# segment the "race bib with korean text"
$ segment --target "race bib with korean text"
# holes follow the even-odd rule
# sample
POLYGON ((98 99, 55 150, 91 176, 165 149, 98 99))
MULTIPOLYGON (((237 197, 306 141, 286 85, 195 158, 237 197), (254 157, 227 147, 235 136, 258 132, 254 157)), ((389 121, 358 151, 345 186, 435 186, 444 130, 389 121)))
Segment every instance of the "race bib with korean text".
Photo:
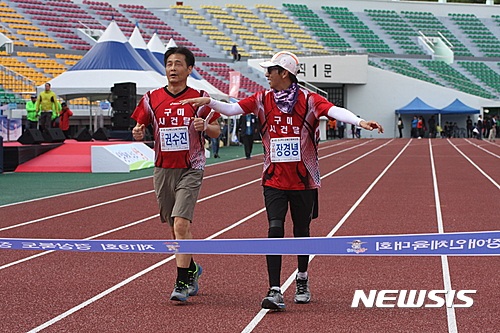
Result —
POLYGON ((180 127, 159 128, 160 132, 161 151, 180 151, 189 150, 189 141, 188 126, 182 126, 180 127))
POLYGON ((300 145, 300 137, 284 137, 282 138, 271 138, 271 144, 270 149, 271 161, 272 163, 287 162, 296 162, 301 160, 300 145))

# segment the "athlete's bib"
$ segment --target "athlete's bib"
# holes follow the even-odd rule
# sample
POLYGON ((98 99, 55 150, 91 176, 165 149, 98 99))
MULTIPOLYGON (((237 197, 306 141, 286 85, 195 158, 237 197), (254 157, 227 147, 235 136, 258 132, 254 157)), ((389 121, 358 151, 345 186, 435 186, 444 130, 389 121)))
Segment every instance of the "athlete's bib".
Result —
POLYGON ((300 144, 300 137, 283 137, 281 138, 271 138, 270 154, 272 163, 287 162, 294 162, 301 161, 300 144))
POLYGON ((159 128, 160 133, 161 151, 178 151, 189 150, 189 141, 188 126, 183 126, 179 127, 159 128))

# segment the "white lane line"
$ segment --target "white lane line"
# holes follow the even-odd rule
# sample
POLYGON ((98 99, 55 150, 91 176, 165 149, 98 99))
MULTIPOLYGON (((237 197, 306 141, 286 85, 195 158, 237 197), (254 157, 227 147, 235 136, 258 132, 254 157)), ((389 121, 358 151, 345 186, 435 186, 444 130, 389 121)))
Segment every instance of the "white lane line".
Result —
MULTIPOLYGON (((55 251, 48 251, 42 252, 4 265, 0 266, 0 270, 34 259, 47 254, 54 252, 55 251)), ((100 234, 83 239, 88 240, 123 229, 124 228, 132 226, 136 224, 141 223, 147 220, 155 218, 159 216, 159 214, 157 214, 136 222, 133 222, 127 225, 114 229, 110 230, 100 234)), ((197 203, 201 202, 232 191, 243 187, 251 184, 260 180, 260 178, 237 186, 230 189, 225 190, 218 193, 198 200, 197 203)), ((352 147, 326 156, 319 159, 331 156, 344 151, 352 149, 352 147)), ((45 218, 40 220, 45 220, 52 217, 45 217, 45 218)), ((53 217, 62 216, 59 214, 53 217)), ((352 161, 346 165, 353 163, 352 161)), ((378 150, 377 148, 372 151, 378 150)), ((367 144, 363 143, 362 145, 367 144)), ((385 145, 389 143, 383 144, 385 145)), ((68 214, 72 212, 68 212, 68 214)), ((365 156, 366 154, 362 155, 365 156)), ((358 160, 359 158, 355 159, 358 160)))
MULTIPOLYGON (((82 309, 92 303, 100 299, 114 291, 122 287, 140 277, 157 268, 174 259, 176 257, 173 255, 139 272, 106 290, 78 305, 57 316, 33 329, 27 333, 34 333, 46 328, 61 320, 77 311, 82 309)), ((265 207, 257 211, 238 221, 232 225, 206 238, 206 240, 214 238, 223 233, 260 214, 265 211, 265 207)))
MULTIPOLYGON (((77 190, 48 196, 44 197, 27 200, 8 204, 0 205, 0 209, 1 208, 27 203, 63 196, 69 195, 102 188, 110 186, 118 185, 123 184, 130 182, 152 178, 152 176, 146 176, 144 177, 127 180, 114 183, 106 184, 84 189, 77 190)), ((204 178, 210 178, 242 170, 263 164, 264 163, 259 163, 253 165, 233 170, 215 175, 211 175, 204 178)), ((235 161, 240 159, 233 159, 235 160, 230 160, 222 162, 212 164, 205 166, 208 167, 218 165, 235 161)), ((339 143, 332 145, 327 145, 329 146, 318 148, 320 149, 324 149, 337 146, 346 143, 347 141, 339 143)), ((264 154, 258 154, 257 157, 264 154)))
MULTIPOLYGON (((495 157, 500 158, 500 155, 498 155, 494 153, 489 151, 481 146, 466 139, 465 141, 474 146, 478 148, 495 157)), ((448 140, 449 142, 449 139, 448 140)), ((451 141, 450 142, 451 144, 451 141)))
MULTIPOLYGON (((132 276, 112 287, 106 290, 86 301, 53 318, 39 326, 29 331, 28 333, 33 333, 38 332, 43 329, 48 327, 64 318, 81 309, 105 296, 114 291, 134 280, 149 272, 158 267, 159 267, 175 258, 176 257, 172 256, 159 262, 132 276)), ((252 218, 264 212, 265 212, 265 207, 257 211, 240 220, 228 227, 217 232, 210 236, 204 239, 212 239, 231 229, 252 218)), ((374 149, 374 151, 378 149, 374 149)))
POLYGON ((500 189, 500 185, 494 180, 477 165, 467 156, 455 145, 448 139, 448 142, 468 161, 484 176, 494 185, 498 188, 496 189, 500 189))
POLYGON ((155 192, 153 190, 144 192, 124 197, 88 206, 73 210, 68 211, 37 219, 17 224, 6 227, 0 228, 0 231, 3 231, 35 223, 48 220, 49 219, 55 218, 63 216, 70 214, 87 210, 99 207, 105 205, 129 199, 147 194, 155 192))
MULTIPOLYGON (((64 212, 25 222, 13 225, 6 227, 0 228, 0 232, 2 231, 11 229, 51 219, 86 210, 91 209, 108 204, 116 203, 117 202, 139 196, 148 194, 154 192, 154 190, 147 191, 124 197, 81 208, 64 212)), ((211 178, 247 169, 258 165, 262 165, 264 163, 259 163, 248 166, 223 172, 205 177, 203 178, 206 179, 211 178)), ((368 143, 369 141, 366 142, 325 156, 319 158, 321 159, 335 155, 344 152, 348 150, 353 149, 368 143)), ((221 193, 226 193, 233 190, 257 181, 260 179, 257 179, 245 184, 237 186, 234 188, 221 193)), ((218 196, 214 195, 210 197, 218 196)))
MULTIPOLYGON (((373 188, 375 185, 389 169, 406 149, 412 140, 410 139, 408 142, 396 156, 372 183, 358 199, 355 203, 344 216, 337 224, 328 234, 326 237, 333 237, 333 236, 357 207, 373 188)), ((241 332, 244 333, 251 333, 254 329, 269 311, 270 310, 265 309, 261 309, 257 314, 241 332)), ((283 293, 285 293, 288 288, 294 281, 298 270, 296 269, 287 279, 281 287, 283 293)), ((321 177, 322 179, 329 176, 334 173, 340 170, 347 165, 352 163, 350 161, 349 163, 321 177)), ((375 151, 393 141, 391 140, 383 145, 378 147, 371 151, 363 155, 364 156, 375 151)), ((316 256, 310 255, 309 262, 316 256)), ((362 157, 360 156, 358 159, 362 157)))
MULTIPOLYGON (((440 200, 437 176, 435 168, 432 145, 432 142, 429 138, 429 146, 431 167, 432 173, 434 193, 435 201, 436 213, 438 228, 438 233, 443 234, 444 232, 440 200)), ((441 259, 442 271, 444 287, 444 290, 452 290, 451 284, 451 280, 448 263, 447 256, 442 254, 441 259)), ((446 307, 448 327, 448 333, 457 333, 457 328, 455 311, 453 307, 446 307)), ((452 143, 448 138, 448 142, 452 143)))

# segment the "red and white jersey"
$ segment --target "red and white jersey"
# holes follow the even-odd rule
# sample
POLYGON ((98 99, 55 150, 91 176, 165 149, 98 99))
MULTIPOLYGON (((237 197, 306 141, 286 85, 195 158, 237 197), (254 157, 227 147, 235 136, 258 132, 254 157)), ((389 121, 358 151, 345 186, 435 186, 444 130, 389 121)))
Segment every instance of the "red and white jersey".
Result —
POLYGON ((253 113, 258 117, 261 125, 261 133, 264 149, 264 167, 261 185, 263 185, 285 190, 293 190, 314 189, 320 187, 320 175, 317 150, 317 143, 319 139, 319 116, 327 116, 328 110, 334 105, 321 96, 303 89, 299 89, 298 99, 291 114, 281 112, 275 104, 273 90, 268 90, 259 92, 238 102, 246 114, 253 113))
MULTIPOLYGON (((191 117, 197 117, 206 118, 211 110, 209 107, 205 106, 198 108, 194 108, 191 104, 181 105, 180 101, 186 99, 204 96, 209 97, 206 92, 188 87, 183 91, 176 95, 171 94, 165 86, 148 92, 141 99, 132 116, 138 123, 146 125, 152 124, 154 133, 155 166, 165 168, 183 168, 204 169, 206 161, 204 147, 204 140, 201 132, 196 131, 191 117)), ((209 122, 211 122, 219 117, 219 114, 215 113, 209 122)))

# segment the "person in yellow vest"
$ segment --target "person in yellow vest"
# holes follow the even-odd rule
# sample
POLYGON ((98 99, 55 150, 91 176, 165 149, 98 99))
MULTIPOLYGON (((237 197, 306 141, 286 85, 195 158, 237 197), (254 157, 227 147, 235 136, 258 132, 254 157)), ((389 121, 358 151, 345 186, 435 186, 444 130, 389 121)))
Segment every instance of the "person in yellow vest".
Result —
POLYGON ((39 121, 42 132, 46 129, 51 128, 52 117, 54 111, 57 115, 59 112, 59 105, 57 101, 57 97, 55 93, 50 90, 51 86, 50 83, 45 83, 45 91, 41 92, 38 97, 36 104, 36 109, 38 112, 39 117, 40 115, 39 121))
POLYGON ((53 128, 60 128, 60 118, 62 110, 62 104, 58 101, 57 100, 58 111, 54 110, 51 118, 52 122, 51 124, 53 128))
POLYGON ((26 103, 27 119, 25 127, 25 129, 36 129, 38 126, 38 113, 36 107, 37 95, 31 95, 31 100, 26 103))

